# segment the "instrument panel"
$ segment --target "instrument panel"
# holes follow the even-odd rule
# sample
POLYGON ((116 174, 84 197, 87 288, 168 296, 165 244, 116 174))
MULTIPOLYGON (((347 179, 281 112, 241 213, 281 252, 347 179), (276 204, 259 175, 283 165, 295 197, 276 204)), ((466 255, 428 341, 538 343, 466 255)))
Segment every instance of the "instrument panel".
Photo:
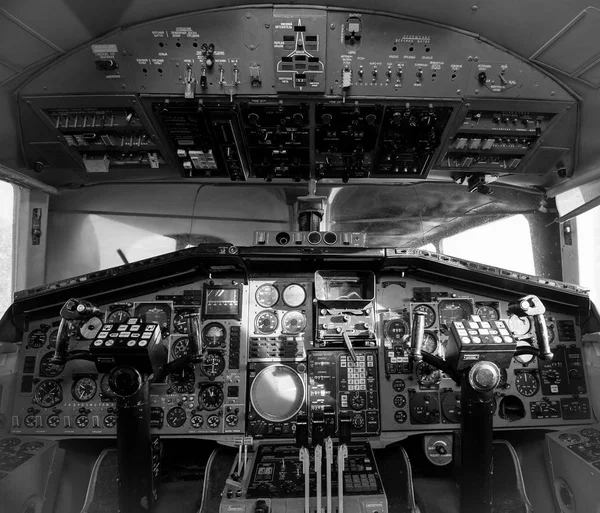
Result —
MULTIPOLYGON (((520 344, 538 344, 530 319, 508 315, 508 301, 479 295, 392 274, 327 270, 314 273, 251 275, 247 284, 237 279, 201 280, 190 285, 166 289, 118 303, 100 305, 103 314, 84 323, 71 340, 71 350, 85 350, 105 324, 117 324, 133 317, 160 326, 161 344, 170 362, 187 354, 191 347, 185 316, 190 313, 201 313, 201 335, 205 350, 202 361, 151 385, 151 422, 153 434, 213 438, 229 443, 243 435, 267 439, 293 439, 298 418, 326 419, 334 433, 342 418, 348 422, 353 436, 375 439, 418 432, 453 430, 461 424, 460 386, 442 372, 423 362, 416 364, 408 357, 413 312, 424 312, 425 330, 424 350, 445 359, 453 322, 478 318, 472 341, 502 318, 520 344)), ((118 410, 105 374, 98 372, 93 363, 76 359, 61 366, 51 363, 59 317, 33 322, 24 335, 19 358, 19 381, 12 418, 12 433, 58 436, 115 436, 118 410)), ((494 428, 498 429, 546 427, 592 422, 579 325, 575 316, 553 310, 545 315, 554 358, 550 363, 530 356, 516 356, 502 373, 502 382, 495 392, 494 428)))

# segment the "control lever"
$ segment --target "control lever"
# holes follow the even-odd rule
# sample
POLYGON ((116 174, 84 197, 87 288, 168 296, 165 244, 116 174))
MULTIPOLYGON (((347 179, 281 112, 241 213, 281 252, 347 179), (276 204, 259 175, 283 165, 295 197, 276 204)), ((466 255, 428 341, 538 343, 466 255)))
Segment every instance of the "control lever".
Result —
POLYGON ((61 320, 57 334, 57 340, 54 355, 51 360, 52 363, 63 364, 67 362, 68 345, 71 333, 75 327, 77 322, 82 321, 101 314, 100 309, 89 301, 80 299, 70 298, 63 306, 60 311, 61 320))
POLYGON ((425 320, 426 314, 418 311, 413 313, 413 323, 411 335, 411 342, 412 356, 415 362, 419 362, 423 360, 422 349, 424 340, 425 320))
POLYGON ((332 477, 331 470, 333 459, 333 442, 330 436, 325 439, 326 468, 326 491, 327 495, 326 499, 327 505, 326 513, 332 513, 332 477))
POLYGON ((322 498, 322 459, 323 449, 322 445, 316 445, 314 455, 314 463, 316 479, 316 496, 317 512, 321 512, 322 498))
POLYGON ((538 358, 545 360, 552 360, 553 354, 550 349, 550 345, 548 331, 544 316, 545 308, 540 299, 536 296, 532 295, 528 295, 515 302, 509 304, 508 311, 520 317, 531 316, 533 317, 536 335, 539 347, 539 353, 538 358))
POLYGON ((299 459, 302 464, 303 471, 304 475, 304 480, 305 492, 304 496, 305 500, 304 513, 310 513, 310 458, 308 449, 305 447, 301 447, 299 453, 299 459))
POLYGON ((339 442, 337 458, 338 482, 338 513, 343 513, 343 502, 344 494, 343 489, 344 483, 344 479, 343 475, 345 467, 345 461, 348 457, 348 449, 347 445, 351 439, 351 419, 349 415, 340 415, 339 420, 339 442))
POLYGON ((317 509, 317 512, 321 512, 322 490, 322 460, 324 436, 324 415, 318 411, 313 415, 312 432, 312 440, 315 447, 314 460, 316 479, 317 509))
POLYGON ((352 343, 348 333, 344 330, 342 333, 344 341, 348 350, 353 361, 354 362, 358 361, 357 360, 356 354, 352 345, 352 343))

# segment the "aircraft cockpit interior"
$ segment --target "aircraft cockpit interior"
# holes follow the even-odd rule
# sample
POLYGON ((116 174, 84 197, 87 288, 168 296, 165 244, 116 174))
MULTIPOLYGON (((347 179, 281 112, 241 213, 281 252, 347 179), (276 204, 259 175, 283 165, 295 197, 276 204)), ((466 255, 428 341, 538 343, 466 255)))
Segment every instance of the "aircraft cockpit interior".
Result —
POLYGON ((6 0, 0 3, 0 475, 0 512, 18 513, 599 513, 600 507, 600 286, 600 7, 581 2, 374 1, 249 3, 245 2, 6 0))

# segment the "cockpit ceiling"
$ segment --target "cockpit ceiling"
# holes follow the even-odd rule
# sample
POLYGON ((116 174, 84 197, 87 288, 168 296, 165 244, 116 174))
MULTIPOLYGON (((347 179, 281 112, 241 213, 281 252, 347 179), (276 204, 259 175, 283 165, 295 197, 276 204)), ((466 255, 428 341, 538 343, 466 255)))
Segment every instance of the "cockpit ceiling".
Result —
MULTIPOLYGON (((367 6, 364 2, 331 0, 327 5, 346 14, 368 7, 374 12, 384 12, 469 33, 484 45, 489 42, 543 71, 549 77, 535 84, 544 89, 546 80, 556 80, 555 101, 568 96, 576 107, 569 113, 562 112, 557 125, 571 134, 572 140, 547 141, 551 151, 542 146, 542 153, 526 174, 505 173, 499 178, 503 183, 546 190, 597 178, 600 167, 600 146, 596 143, 600 125, 599 67, 600 52, 597 48, 596 36, 600 27, 600 10, 582 1, 521 2, 514 0, 493 3, 487 2, 429 0, 414 3, 400 3, 390 0, 372 0, 367 6)), ((23 149, 28 143, 19 140, 21 120, 14 101, 14 91, 33 82, 40 71, 56 69, 80 49, 90 53, 90 44, 96 40, 105 42, 107 33, 126 34, 130 27, 162 18, 166 24, 174 24, 166 18, 198 12, 199 4, 185 0, 166 2, 158 0, 140 0, 94 3, 65 0, 5 0, 0 12, 0 111, 4 121, 0 129, 0 164, 58 187, 101 181, 123 181, 111 176, 60 176, 55 172, 34 173, 31 158, 25 159, 23 149)), ((82 69, 80 75, 70 75, 47 85, 53 93, 75 94, 79 91, 92 94, 86 87, 88 70, 82 69)), ((177 173, 134 173, 130 174, 132 180, 180 179, 177 173)), ((200 9, 236 8, 249 2, 219 1, 203 1, 200 9)), ((440 172, 441 151, 427 180, 449 180, 451 172, 440 172)), ((127 82, 125 90, 114 88, 113 94, 141 94, 127 82)), ((535 95, 526 93, 520 99, 527 103, 535 95)), ((319 2, 307 0, 302 4, 319 7, 319 2)), ((187 15, 176 22, 184 25, 187 15)), ((279 8, 294 7, 283 2, 279 8)), ((557 137, 557 126, 551 132, 557 137)), ((51 154, 53 149, 45 147, 51 154)))

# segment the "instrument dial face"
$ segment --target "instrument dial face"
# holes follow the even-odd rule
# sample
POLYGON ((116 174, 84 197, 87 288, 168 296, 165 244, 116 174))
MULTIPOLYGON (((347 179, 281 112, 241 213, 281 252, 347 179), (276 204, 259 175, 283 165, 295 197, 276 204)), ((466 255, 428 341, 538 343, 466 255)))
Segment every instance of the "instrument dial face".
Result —
POLYGON ((395 412, 394 417, 395 421, 400 424, 402 424, 406 422, 407 418, 407 413, 404 411, 400 410, 395 412))
POLYGON ((195 379, 195 375, 194 370, 192 365, 189 368, 181 372, 173 373, 169 376, 169 381, 172 388, 174 392, 179 393, 193 393, 194 389, 195 379))
POLYGON ((187 312, 183 312, 179 311, 174 317, 173 322, 174 328, 177 333, 184 334, 188 334, 187 317, 186 319, 187 312))
POLYGON ((100 331, 103 325, 102 320, 97 317, 92 317, 80 326, 79 331, 82 338, 89 340, 95 338, 100 331))
POLYGON ((436 316, 434 309, 428 305, 422 304, 417 306, 413 309, 413 313, 416 312, 421 312, 425 314, 425 328, 430 328, 435 324, 436 316))
POLYGON ((235 427, 238 423, 238 415, 234 413, 229 413, 225 418, 225 422, 228 427, 235 427))
POLYGON ((25 427, 30 428, 36 428, 37 426, 37 421, 35 415, 31 414, 28 414, 24 419, 24 423, 25 427))
POLYGON ((0 448, 11 447, 18 445, 22 442, 19 438, 7 438, 5 439, 0 440, 0 448))
POLYGON ((172 427, 177 428, 181 427, 185 422, 187 418, 186 412, 182 407, 177 406, 170 409, 167 414, 167 421, 168 425, 172 427))
POLYGON ((78 428, 82 428, 82 429, 87 427, 89 423, 89 419, 87 415, 83 414, 76 416, 75 423, 78 428))
POLYGON ((107 428, 112 428, 116 426, 117 420, 116 416, 112 414, 109 414, 104 417, 103 422, 104 426, 107 428))
POLYGON ((195 429, 200 429, 205 421, 201 415, 193 415, 190 420, 190 422, 191 426, 195 429))
POLYGON ((417 379, 420 385, 427 387, 436 385, 440 382, 441 378, 441 372, 437 369, 423 361, 417 365, 416 370, 417 379))
POLYGON ((167 304, 160 303, 152 304, 145 303, 147 304, 141 304, 136 307, 135 316, 141 318, 143 322, 157 324, 160 326, 163 336, 166 336, 169 332, 171 316, 171 307, 167 304))
POLYGON ((438 348, 438 341, 435 335, 429 332, 425 332, 424 335, 423 344, 422 349, 432 354, 436 352, 438 348))
POLYGON ((580 442, 581 438, 577 434, 573 433, 564 433, 559 436, 560 440, 567 444, 574 444, 580 442))
POLYGON ((473 308, 471 302, 467 300, 461 300, 457 299, 455 300, 443 300, 439 302, 438 307, 440 323, 450 326, 452 322, 467 319, 473 314, 473 308))
POLYGON ((256 301, 258 305, 264 308, 271 308, 276 304, 279 299, 279 292, 277 288, 273 285, 269 284, 263 284, 257 289, 256 294, 256 301))
POLYGON ((399 378, 393 381, 392 385, 395 392, 400 392, 404 391, 406 385, 404 380, 399 378))
POLYGON ((118 308, 109 313, 106 319, 107 323, 117 324, 126 322, 131 316, 128 311, 129 310, 118 308))
POLYGON ((400 319, 395 319, 388 321, 385 330, 385 334, 388 339, 394 342, 403 342, 408 338, 409 334, 409 329, 408 325, 404 320, 400 319))
POLYGON ((363 410, 366 406, 366 398, 359 392, 355 391, 350 394, 349 399, 349 403, 351 407, 355 410, 363 410))
POLYGON ((100 383, 100 387, 101 393, 104 397, 103 399, 108 400, 112 400, 116 399, 116 396, 109 384, 109 374, 107 373, 102 376, 100 383))
POLYGON ((48 379, 39 383, 36 388, 34 394, 34 401, 40 406, 46 408, 50 408, 63 401, 63 393, 61 385, 53 379, 48 379))
POLYGON ((283 290, 282 297, 284 302, 288 307, 293 308, 297 308, 305 302, 306 298, 306 293, 305 289, 301 286, 297 284, 290 284, 283 290))
POLYGON ((283 316, 282 321, 282 332, 288 334, 292 334, 292 335, 300 333, 305 330, 306 324, 306 316, 301 312, 296 310, 294 311, 289 311, 283 316))
POLYGON ((305 386, 299 374, 292 368, 286 365, 275 364, 264 368, 257 374, 250 388, 250 399, 253 407, 259 416, 268 421, 281 422, 288 420, 296 415, 300 410, 305 402, 306 394, 305 386))
POLYGON ((46 332, 41 329, 35 329, 29 334, 27 343, 30 348, 34 348, 36 349, 41 347, 45 344, 46 340, 46 332))
POLYGON ((190 339, 187 337, 180 337, 174 341, 171 347, 171 359, 174 360, 182 357, 188 355, 190 348, 190 339))
POLYGON ((217 415, 210 415, 207 419, 207 426, 212 429, 213 429, 217 428, 220 424, 220 417, 217 415))
POLYGON ((483 321, 499 320, 500 316, 498 309, 490 305, 482 305, 477 308, 476 313, 483 321))
POLYGON ((202 331, 202 339, 207 347, 218 347, 225 346, 226 340, 226 331, 225 327, 221 324, 216 322, 211 322, 204 327, 202 331))
POLYGON ((278 320, 277 316, 274 312, 270 311, 261 311, 257 316, 255 320, 255 331, 258 333, 267 334, 271 334, 277 329, 278 325, 278 320))
POLYGON ((397 408, 403 408, 406 406, 407 400, 406 402, 406 397, 403 395, 396 395, 394 398, 394 406, 397 408))
POLYGON ((202 373, 208 378, 213 379, 220 375, 225 369, 225 365, 226 363, 224 358, 221 354, 217 353, 208 353, 203 359, 200 365, 200 369, 202 373))
POLYGON ((65 367, 65 364, 57 364, 49 362, 54 355, 54 351, 46 353, 41 359, 40 362, 40 375, 44 377, 55 377, 62 373, 65 367))
POLYGON ((224 400, 224 396, 223 391, 221 387, 216 385, 209 385, 200 392, 199 397, 199 401, 203 406, 204 410, 213 411, 217 409, 222 405, 224 400))
POLYGON ((73 383, 71 391, 74 399, 79 402, 86 402, 91 400, 95 395, 97 391, 97 384, 95 380, 89 377, 85 376, 78 379, 73 383))
POLYGON ((60 424, 60 419, 58 415, 51 415, 46 419, 46 423, 49 428, 55 428, 59 426, 60 424))
POLYGON ((530 332, 531 326, 531 320, 527 317, 519 317, 516 315, 511 315, 508 320, 508 325, 512 332, 513 331, 516 336, 522 336, 530 332))
POLYGON ((50 348, 55 348, 56 346, 57 337, 58 333, 58 330, 54 330, 50 333, 48 341, 49 347, 50 348))
POLYGON ((530 372, 520 372, 515 374, 515 387, 518 392, 522 395, 526 397, 530 397, 535 395, 539 391, 540 385, 538 378, 534 374, 530 372))

